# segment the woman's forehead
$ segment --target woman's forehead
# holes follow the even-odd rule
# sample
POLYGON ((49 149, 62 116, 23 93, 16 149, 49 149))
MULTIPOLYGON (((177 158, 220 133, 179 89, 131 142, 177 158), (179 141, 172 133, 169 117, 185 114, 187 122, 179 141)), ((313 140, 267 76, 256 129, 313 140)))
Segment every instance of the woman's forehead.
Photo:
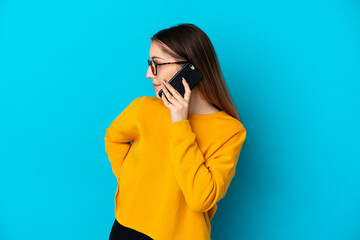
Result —
POLYGON ((167 46, 163 44, 156 41, 152 41, 151 43, 150 50, 150 55, 151 59, 152 57, 167 58, 171 57, 171 56, 168 52, 170 51, 167 46))
POLYGON ((159 40, 151 40, 150 53, 150 57, 156 56, 161 57, 168 59, 176 60, 177 59, 181 59, 181 57, 179 56, 172 50, 159 40))

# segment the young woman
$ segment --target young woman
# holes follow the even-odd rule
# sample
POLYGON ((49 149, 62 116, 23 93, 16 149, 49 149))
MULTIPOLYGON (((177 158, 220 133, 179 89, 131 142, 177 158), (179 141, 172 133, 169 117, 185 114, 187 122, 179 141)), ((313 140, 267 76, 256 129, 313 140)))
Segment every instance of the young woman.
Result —
POLYGON ((193 24, 181 24, 158 32, 151 39, 149 66, 145 77, 151 79, 157 97, 142 96, 135 99, 122 111, 106 130, 105 148, 118 183, 115 199, 115 220, 110 235, 110 240, 120 239, 129 240, 135 239, 178 240, 190 239, 210 240, 211 228, 210 222, 217 209, 217 204, 225 195, 234 175, 239 155, 247 133, 241 122, 222 75, 213 46, 208 37, 203 31, 193 24), (183 79, 185 93, 183 98, 168 82, 181 68, 186 62, 190 62, 203 74, 203 79, 191 90, 187 82, 183 79), (161 98, 157 95, 161 88, 164 93, 161 98))

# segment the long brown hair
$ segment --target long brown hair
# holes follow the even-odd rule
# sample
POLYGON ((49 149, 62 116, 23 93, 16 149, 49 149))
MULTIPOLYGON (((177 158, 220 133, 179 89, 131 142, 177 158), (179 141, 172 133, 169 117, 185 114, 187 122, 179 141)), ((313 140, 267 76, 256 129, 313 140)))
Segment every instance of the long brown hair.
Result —
POLYGON ((223 77, 215 51, 213 46, 208 36, 198 27, 193 24, 182 24, 158 31, 151 39, 153 41, 160 41, 177 54, 177 56, 163 48, 164 52, 165 51, 176 59, 179 58, 183 60, 189 61, 200 71, 204 78, 197 84, 198 88, 205 100, 209 102, 219 109, 225 111, 226 113, 240 121, 239 115, 223 77))

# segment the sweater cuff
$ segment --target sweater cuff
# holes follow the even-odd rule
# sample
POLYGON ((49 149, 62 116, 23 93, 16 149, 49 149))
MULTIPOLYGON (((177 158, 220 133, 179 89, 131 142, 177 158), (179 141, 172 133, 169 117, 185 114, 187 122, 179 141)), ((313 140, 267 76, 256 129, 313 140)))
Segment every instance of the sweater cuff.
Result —
POLYGON ((190 122, 187 118, 186 120, 182 120, 174 122, 170 124, 170 132, 171 136, 178 136, 185 135, 189 133, 194 134, 191 127, 190 122))

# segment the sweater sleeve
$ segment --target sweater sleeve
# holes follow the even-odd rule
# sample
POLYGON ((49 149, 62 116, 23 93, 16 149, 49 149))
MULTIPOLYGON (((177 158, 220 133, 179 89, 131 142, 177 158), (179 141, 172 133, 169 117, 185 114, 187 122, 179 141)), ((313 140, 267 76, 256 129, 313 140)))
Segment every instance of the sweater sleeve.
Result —
POLYGON ((216 139, 221 142, 220 147, 214 151, 208 159, 205 159, 196 142, 196 134, 192 131, 189 119, 171 123, 170 157, 174 167, 174 171, 179 185, 183 193, 186 202, 192 211, 204 212, 208 211, 220 200, 224 197, 232 179, 235 175, 236 166, 241 149, 246 137, 246 130, 240 123, 238 129, 234 129, 234 133, 230 136, 228 136, 223 139, 216 139))
POLYGON ((134 140, 138 134, 138 129, 136 123, 136 117, 138 105, 140 98, 136 98, 114 119, 110 125, 106 130, 105 141, 105 150, 108 156, 114 174, 118 181, 120 177, 120 170, 123 162, 131 146, 130 142, 134 140))

